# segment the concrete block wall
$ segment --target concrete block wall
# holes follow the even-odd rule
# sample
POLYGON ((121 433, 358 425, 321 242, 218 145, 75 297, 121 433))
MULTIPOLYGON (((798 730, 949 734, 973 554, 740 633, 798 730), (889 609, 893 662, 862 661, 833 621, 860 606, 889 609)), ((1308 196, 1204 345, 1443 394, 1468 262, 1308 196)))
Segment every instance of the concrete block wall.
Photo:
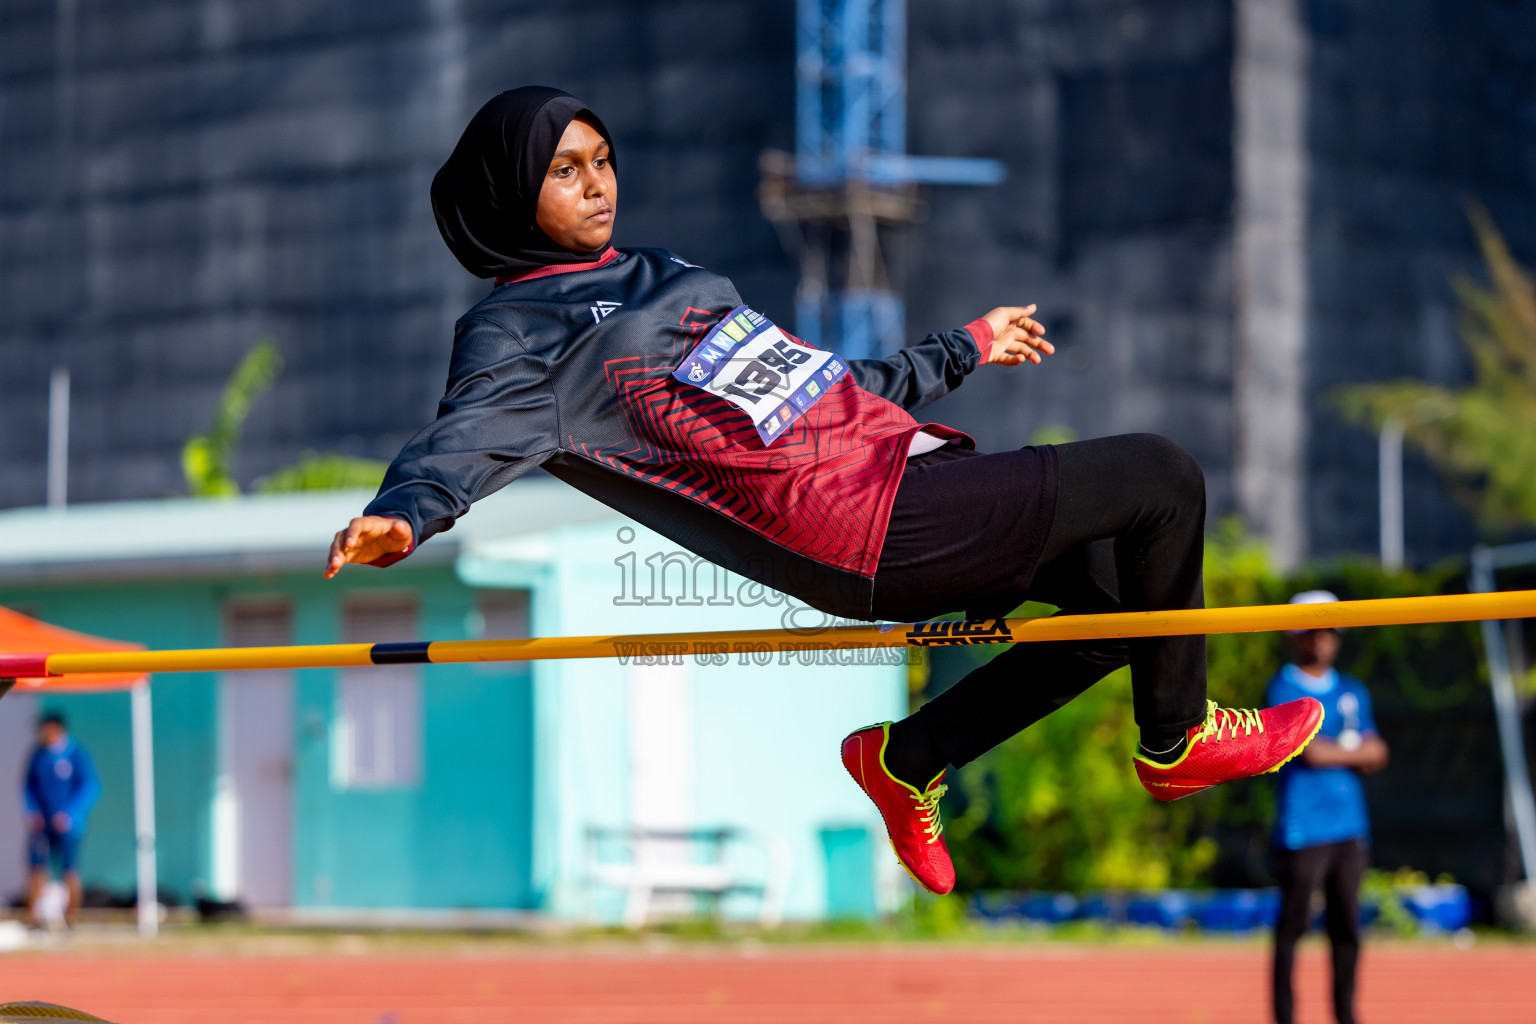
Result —
MULTIPOLYGON (((1377 443, 1368 429, 1340 422, 1333 399, 1339 385, 1407 375, 1454 385, 1469 379, 1450 279, 1482 268, 1463 208, 1468 198, 1486 203, 1520 258, 1536 261, 1535 4, 1464 4, 1443 0, 1103 0, 1093 3, 977 2, 911 6, 911 147, 914 152, 1001 157, 1010 179, 997 189, 933 189, 929 216, 905 241, 909 322, 914 332, 964 321, 996 303, 1037 300, 1062 353, 1047 366, 1016 374, 983 374, 929 414, 971 431, 986 446, 1019 445, 1040 425, 1068 425, 1083 437, 1143 429, 1166 433, 1193 450, 1207 471, 1213 516, 1246 507, 1236 485, 1245 451, 1234 434, 1295 418, 1301 425, 1294 461, 1272 458, 1250 507, 1292 492, 1301 522, 1276 548, 1298 558, 1377 551, 1377 443), (1295 414, 1268 407, 1265 388, 1247 395, 1237 386, 1242 286, 1285 297, 1272 266, 1243 267, 1234 240, 1245 216, 1264 216, 1289 172, 1259 176, 1259 194, 1235 195, 1242 145, 1265 144, 1264 126, 1246 138, 1235 123, 1235 97, 1245 60, 1271 60, 1266 31, 1300 38, 1301 316, 1295 414), (1237 44, 1237 20, 1252 17, 1261 38, 1237 44)), ((1408 555, 1420 564, 1466 551, 1477 531, 1434 467, 1410 453, 1407 463, 1408 555)), ((1269 460, 1274 445, 1248 449, 1269 460)))
POLYGON ((54 365, 73 371, 70 499, 138 498, 181 492, 180 446, 210 423, 221 387, 243 353, 262 336, 275 337, 287 365, 273 392, 252 410, 237 468, 246 483, 315 448, 388 459, 433 413, 445 376, 453 322, 486 288, 459 268, 437 237, 427 197, 431 178, 477 105, 501 89, 532 83, 556 84, 588 99, 614 127, 624 177, 618 243, 672 247, 697 262, 728 269, 745 292, 769 307, 790 311, 793 271, 755 201, 758 150, 792 145, 792 7, 761 0, 626 3, 615 0, 576 10, 523 2, 400 0, 316 4, 265 0, 17 0, 0 15, 0 507, 43 501, 47 386, 54 365))
POLYGON ((1138 430, 1165 433, 1191 449, 1206 468, 1214 509, 1231 508, 1231 435, 1232 29, 1229 5, 1219 0, 1110 0, 1089 5, 1056 3, 910 4, 910 147, 914 153, 998 157, 1008 164, 1009 179, 997 188, 934 188, 927 193, 931 214, 907 239, 908 323, 915 333, 965 322, 996 305, 1036 302, 1060 353, 1041 366, 982 373, 924 415, 968 430, 988 449, 1018 447, 1042 426, 1067 426, 1084 438, 1138 430))
MULTIPOLYGON (((1335 387, 1349 382, 1412 376, 1454 387, 1471 379, 1458 332, 1459 311, 1450 280, 1459 273, 1487 281, 1464 208, 1468 200, 1485 204, 1521 260, 1536 261, 1536 4, 1460 4, 1435 0, 1315 0, 1306 7, 1310 46, 1310 217, 1307 256, 1311 300, 1307 389, 1312 430, 1308 454, 1313 550, 1322 553, 1375 549, 1376 441, 1368 431, 1341 423, 1330 400, 1335 387)), ((1420 459, 1408 461, 1406 536, 1411 559, 1465 552, 1476 537, 1471 521, 1449 496, 1436 471, 1420 459)))
MULTIPOLYGON (((451 323, 484 289, 453 263, 431 224, 427 185, 475 106, 502 87, 546 81, 587 97, 617 131, 623 193, 618 244, 663 246, 731 275, 751 302, 790 321, 795 271, 755 202, 759 151, 793 146, 793 5, 779 0, 599 0, 579 8, 510 0, 15 0, 0 7, 0 507, 43 500, 47 374, 62 363, 75 374, 71 498, 141 498, 180 491, 179 446, 208 424, 227 373, 258 337, 275 336, 289 367, 249 420, 238 473, 247 482, 317 448, 386 458, 432 414, 445 371, 451 323)), ((1487 203, 1521 255, 1536 255, 1531 4, 1401 0, 949 0, 909 4, 909 147, 913 153, 1003 158, 1010 177, 1001 187, 928 189, 928 218, 897 238, 896 280, 905 284, 910 333, 960 324, 999 303, 1036 301, 1062 352, 1048 367, 982 374, 928 415, 971 431, 987 448, 1022 444, 1042 425, 1067 425, 1083 436, 1153 429, 1186 444, 1207 468, 1213 516, 1240 507, 1238 429, 1264 429, 1266 410, 1240 410, 1240 294, 1270 279, 1261 266, 1240 270, 1240 136, 1234 95, 1243 12, 1262 7, 1303 39, 1305 351, 1295 465, 1271 458, 1305 512, 1296 552, 1320 555, 1376 549, 1375 446, 1368 431, 1338 423, 1329 398, 1339 383, 1414 373, 1447 382, 1465 379, 1448 276, 1478 265, 1460 203, 1470 195, 1487 203)), ((1464 549, 1473 531, 1430 466, 1409 460, 1409 557, 1420 562, 1464 549)))

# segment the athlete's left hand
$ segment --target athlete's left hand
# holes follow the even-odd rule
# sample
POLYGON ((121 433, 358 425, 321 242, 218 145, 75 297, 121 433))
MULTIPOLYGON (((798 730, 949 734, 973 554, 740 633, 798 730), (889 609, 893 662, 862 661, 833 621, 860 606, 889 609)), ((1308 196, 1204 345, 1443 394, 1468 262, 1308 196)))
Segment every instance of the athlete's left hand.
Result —
POLYGON ((994 336, 987 363, 1011 366, 1027 361, 1038 365, 1044 355, 1054 354, 1054 346, 1044 338, 1045 327, 1031 317, 1038 307, 1033 304, 1024 307, 1001 307, 993 309, 983 317, 992 328, 994 336))

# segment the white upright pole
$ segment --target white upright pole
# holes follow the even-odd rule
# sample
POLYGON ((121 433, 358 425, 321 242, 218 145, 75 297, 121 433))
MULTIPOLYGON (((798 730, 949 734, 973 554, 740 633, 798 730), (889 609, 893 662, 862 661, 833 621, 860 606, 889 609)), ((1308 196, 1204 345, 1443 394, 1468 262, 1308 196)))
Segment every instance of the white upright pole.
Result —
POLYGON ((151 692, 147 680, 131 688, 134 799, 136 843, 138 929, 140 936, 147 939, 155 937, 158 931, 159 909, 157 894, 157 875, 151 692))
POLYGON ((1399 571, 1405 562, 1403 462, 1404 425, 1401 420, 1390 418, 1383 423, 1379 438, 1379 478, 1380 558, 1383 570, 1399 571))
POLYGON ((47 463, 46 504, 49 509, 63 509, 67 501, 71 382, 69 368, 61 366, 54 369, 50 378, 47 463))
MULTIPOLYGON (((1484 620, 1481 624, 1505 772, 1507 790, 1522 865, 1528 885, 1536 885, 1536 799, 1526 758, 1520 718, 1519 702, 1501 622, 1484 620)), ((1471 581, 1473 591, 1487 593, 1496 590, 1495 565, 1496 550, 1480 546, 1473 549, 1471 581)))

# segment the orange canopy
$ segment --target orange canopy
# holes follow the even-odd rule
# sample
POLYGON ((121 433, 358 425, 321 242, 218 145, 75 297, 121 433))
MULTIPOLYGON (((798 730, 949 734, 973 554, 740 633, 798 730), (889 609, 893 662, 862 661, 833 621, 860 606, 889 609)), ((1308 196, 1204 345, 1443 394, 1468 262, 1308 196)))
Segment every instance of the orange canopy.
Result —
MULTIPOLYGON (((50 654, 142 650, 144 645, 103 639, 50 625, 0 606, 0 653, 11 654, 45 653, 50 654)), ((23 678, 18 680, 18 690, 87 691, 126 689, 146 679, 146 675, 138 673, 114 673, 45 678, 23 678)))

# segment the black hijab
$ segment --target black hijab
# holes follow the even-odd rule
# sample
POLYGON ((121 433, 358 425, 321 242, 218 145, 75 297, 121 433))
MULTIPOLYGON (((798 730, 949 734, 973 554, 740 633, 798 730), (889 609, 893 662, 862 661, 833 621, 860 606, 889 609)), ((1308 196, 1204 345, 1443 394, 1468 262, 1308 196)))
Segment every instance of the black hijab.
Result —
POLYGON ((442 237, 461 265, 480 278, 508 276, 550 264, 595 262, 607 248, 581 254, 562 248, 535 224, 535 212, 540 191, 560 138, 571 122, 579 117, 593 126, 610 144, 610 161, 617 167, 612 137, 604 124, 578 99, 556 88, 529 86, 503 92, 486 103, 471 120, 449 158, 435 176, 431 189, 432 208, 442 237))

